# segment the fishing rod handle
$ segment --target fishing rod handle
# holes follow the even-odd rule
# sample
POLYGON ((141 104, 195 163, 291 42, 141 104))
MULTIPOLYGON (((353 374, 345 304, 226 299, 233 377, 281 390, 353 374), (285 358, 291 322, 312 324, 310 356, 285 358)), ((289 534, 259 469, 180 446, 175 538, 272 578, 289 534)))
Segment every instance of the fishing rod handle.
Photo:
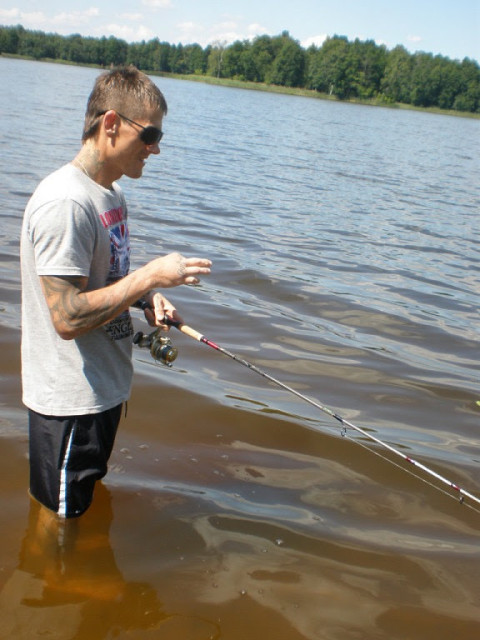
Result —
MULTIPOLYGON (((163 320, 162 319, 163 324, 177 328, 181 332, 198 341, 201 341, 204 336, 203 335, 187 325, 181 323, 172 319, 165 314, 163 320)), ((144 298, 142 298, 132 305, 145 311, 147 309, 153 311, 153 306, 144 298)))
POLYGON ((169 326, 173 326, 183 333, 194 339, 198 341, 202 341, 203 335, 189 326, 181 323, 172 319, 165 315, 163 319, 163 323, 169 326))

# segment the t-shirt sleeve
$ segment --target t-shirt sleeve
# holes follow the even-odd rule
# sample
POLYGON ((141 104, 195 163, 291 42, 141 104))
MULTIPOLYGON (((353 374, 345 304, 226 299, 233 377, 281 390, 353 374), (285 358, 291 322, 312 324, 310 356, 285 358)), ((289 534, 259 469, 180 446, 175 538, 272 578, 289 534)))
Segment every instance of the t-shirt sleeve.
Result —
POLYGON ((65 276, 89 276, 91 263, 96 239, 96 229, 83 207, 73 200, 63 199, 62 200, 49 202, 34 212, 30 219, 29 236, 34 248, 37 275, 65 276))

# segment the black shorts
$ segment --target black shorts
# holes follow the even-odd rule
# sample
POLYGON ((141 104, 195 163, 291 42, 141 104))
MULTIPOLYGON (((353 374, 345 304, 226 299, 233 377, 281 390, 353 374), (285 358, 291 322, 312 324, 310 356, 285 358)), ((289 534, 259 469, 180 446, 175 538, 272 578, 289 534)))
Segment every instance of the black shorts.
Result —
POLYGON ((92 501, 95 482, 107 474, 107 464, 112 451, 121 414, 122 404, 109 410, 95 414, 62 417, 41 415, 29 409, 29 437, 30 489, 31 495, 42 504, 62 517, 69 518, 79 516, 87 510, 92 501))

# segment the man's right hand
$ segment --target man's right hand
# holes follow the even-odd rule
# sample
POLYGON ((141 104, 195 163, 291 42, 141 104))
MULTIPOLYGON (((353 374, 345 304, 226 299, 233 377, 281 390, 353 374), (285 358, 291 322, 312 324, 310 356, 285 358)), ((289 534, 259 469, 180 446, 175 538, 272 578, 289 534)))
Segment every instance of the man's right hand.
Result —
POLYGON ((210 260, 199 258, 187 258, 176 252, 175 252, 151 261, 147 266, 152 269, 151 277, 157 281, 153 288, 169 288, 185 284, 190 285, 198 284, 200 280, 197 276, 202 275, 206 275, 212 272, 210 268, 212 264, 210 260))

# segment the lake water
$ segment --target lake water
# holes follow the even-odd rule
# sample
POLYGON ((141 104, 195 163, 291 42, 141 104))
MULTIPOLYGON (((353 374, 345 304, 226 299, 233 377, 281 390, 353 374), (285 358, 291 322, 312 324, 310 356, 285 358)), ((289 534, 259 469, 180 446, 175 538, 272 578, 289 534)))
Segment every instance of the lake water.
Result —
MULTIPOLYGON (((0 506, 0 638, 216 640, 426 640, 470 640, 480 634, 480 507, 471 499, 460 505, 457 494, 349 428, 343 436, 339 422, 216 351, 172 329, 171 334, 180 354, 172 369, 156 365, 146 351, 135 349, 135 381, 127 417, 122 421, 110 469, 90 511, 79 521, 75 547, 39 549, 34 509, 29 503, 26 413, 21 401, 19 352, 20 317, 19 234, 24 206, 39 180, 77 154, 86 100, 97 70, 0 58, 1 104, 0 367, 0 506)), ((129 205, 134 267, 171 250, 213 259, 213 273, 196 288, 186 287, 168 292, 186 322, 222 346, 480 497, 480 369, 479 120, 353 105, 156 78, 169 104, 160 156, 150 158, 141 181, 121 180, 129 205)), ((138 313, 135 326, 147 330, 138 313)))

